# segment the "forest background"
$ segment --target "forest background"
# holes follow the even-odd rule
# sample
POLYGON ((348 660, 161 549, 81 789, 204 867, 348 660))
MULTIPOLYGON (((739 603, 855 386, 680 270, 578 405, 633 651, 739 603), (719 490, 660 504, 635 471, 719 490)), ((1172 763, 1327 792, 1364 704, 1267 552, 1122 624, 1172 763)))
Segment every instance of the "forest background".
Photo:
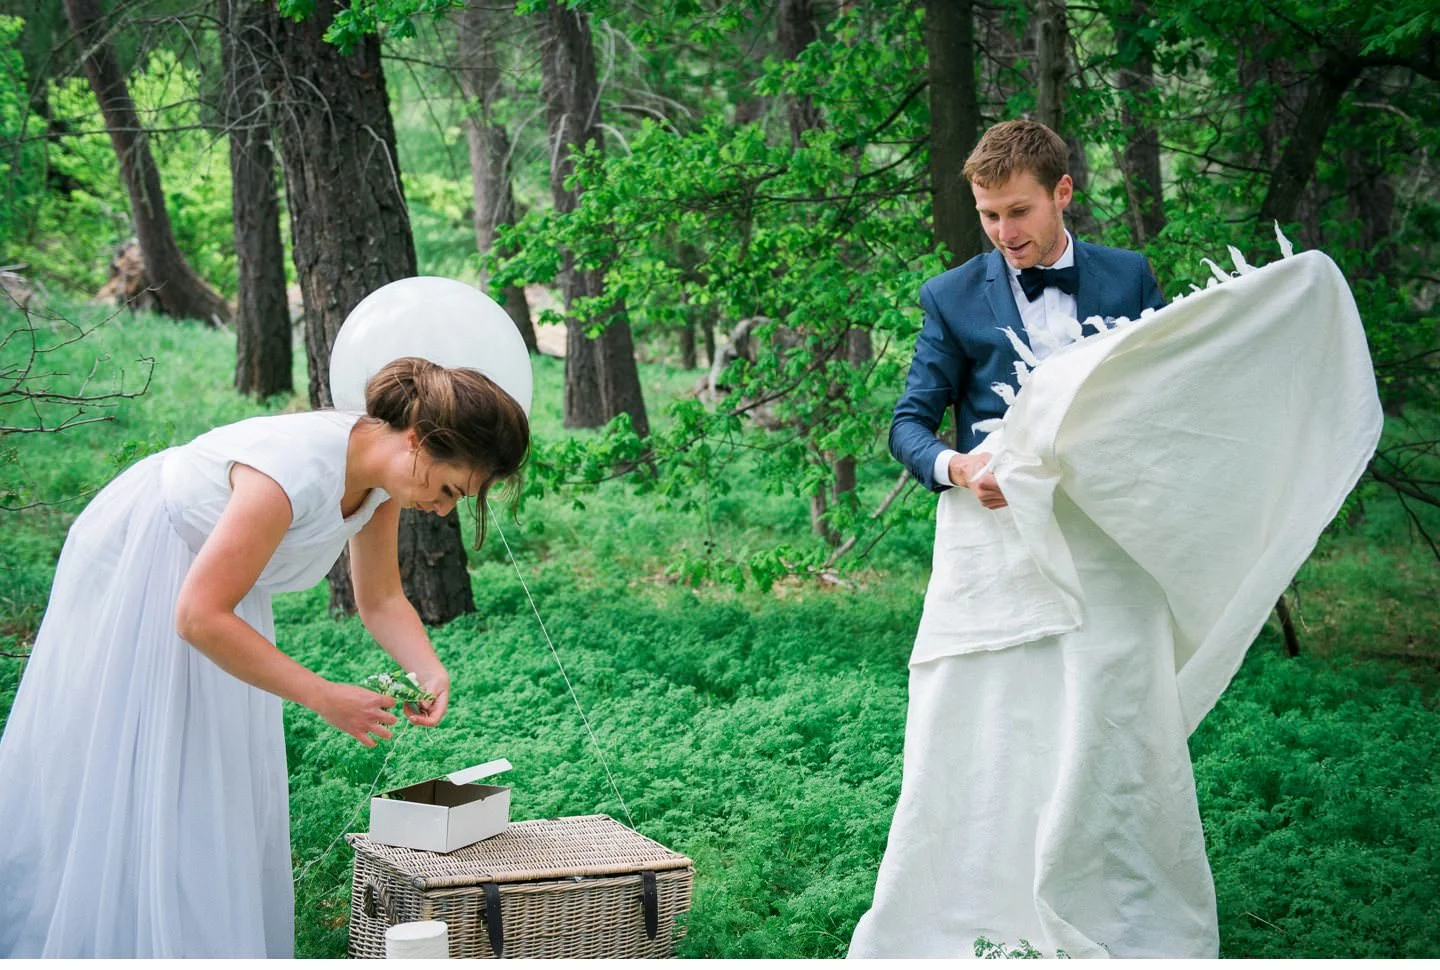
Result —
MULTIPOLYGON (((1079 192, 1068 223, 1080 238, 1144 250, 1167 293, 1204 283, 1230 244, 1258 264, 1278 256, 1273 226, 1342 266, 1362 311, 1387 414, 1386 434, 1366 474, 1192 744, 1228 956, 1437 956, 1440 883, 1437 549, 1437 168, 1440 12, 1429 2, 996 3, 779 0, 450 4, 444 0, 130 0, 0 1, 0 259, 6 293, 0 377, 0 650, 0 708, 7 709, 41 616, 64 530, 96 488, 132 460, 243 415, 329 404, 327 352, 349 308, 385 281, 419 273, 476 281, 505 306, 536 350, 536 447, 520 505, 480 552, 466 552, 473 521, 405 519, 406 543, 445 555, 407 558, 405 581, 458 681, 447 726, 364 751, 301 708, 286 710, 301 956, 343 955, 349 902, 347 830, 361 829, 367 791, 502 755, 514 761, 515 818, 606 812, 696 859, 696 899, 681 952, 690 956, 838 956, 868 900, 898 786, 906 659, 928 571, 933 500, 885 455, 885 431, 919 325, 918 284, 983 245, 959 164, 989 122, 1034 116, 1067 136, 1079 192), (595 740, 556 666, 563 659, 595 740)), ((382 666, 349 608, 344 562, 327 588, 283 598, 276 609, 280 646, 329 677, 358 681, 382 666)))

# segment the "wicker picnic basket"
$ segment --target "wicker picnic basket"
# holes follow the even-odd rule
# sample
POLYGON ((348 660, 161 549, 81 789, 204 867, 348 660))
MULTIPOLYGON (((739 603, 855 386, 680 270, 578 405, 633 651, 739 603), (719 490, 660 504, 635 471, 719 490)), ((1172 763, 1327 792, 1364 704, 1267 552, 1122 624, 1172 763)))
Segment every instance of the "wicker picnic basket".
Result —
POLYGON ((685 930, 677 921, 690 907, 694 871, 691 860, 602 815, 515 822, 499 835, 449 853, 436 853, 375 843, 363 834, 346 835, 355 852, 348 951, 355 958, 384 958, 386 928, 400 922, 441 919, 447 923, 450 958, 669 958, 685 930))

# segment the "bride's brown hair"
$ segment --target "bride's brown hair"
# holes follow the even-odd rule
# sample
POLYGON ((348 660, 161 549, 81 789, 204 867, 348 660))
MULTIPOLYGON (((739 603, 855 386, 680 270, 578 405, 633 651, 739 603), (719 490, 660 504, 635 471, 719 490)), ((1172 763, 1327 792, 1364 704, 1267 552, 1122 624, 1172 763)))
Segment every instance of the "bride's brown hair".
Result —
POLYGON ((529 452, 529 420, 519 404, 490 379, 472 368, 448 368, 419 357, 402 357, 384 366, 366 384, 366 413, 398 431, 414 430, 421 446, 432 459, 480 472, 483 482, 476 493, 477 548, 483 543, 487 530, 486 504, 491 485, 503 480, 512 498, 518 494, 521 470, 529 452))

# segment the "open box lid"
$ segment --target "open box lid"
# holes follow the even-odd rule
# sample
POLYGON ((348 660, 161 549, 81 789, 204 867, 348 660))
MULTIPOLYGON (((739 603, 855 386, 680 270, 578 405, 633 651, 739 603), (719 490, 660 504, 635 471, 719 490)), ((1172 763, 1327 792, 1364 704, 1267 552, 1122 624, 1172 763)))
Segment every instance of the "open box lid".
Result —
POLYGON ((465 785, 511 769, 513 765, 506 759, 502 758, 453 772, 446 775, 446 779, 453 785, 465 785))

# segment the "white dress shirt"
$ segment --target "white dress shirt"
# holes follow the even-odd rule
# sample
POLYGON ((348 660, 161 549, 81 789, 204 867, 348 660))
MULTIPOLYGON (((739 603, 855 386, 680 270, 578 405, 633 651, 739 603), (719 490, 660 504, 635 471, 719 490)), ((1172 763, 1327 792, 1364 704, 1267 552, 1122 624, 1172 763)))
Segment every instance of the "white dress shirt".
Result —
MULTIPOLYGON (((1060 319, 1075 319, 1078 309, 1076 295, 1065 293, 1057 287, 1046 287, 1040 298, 1032 301, 1027 298, 1019 282, 1020 271, 1007 264, 1010 275, 1011 289, 1025 329, 1024 336, 1038 360, 1042 361, 1053 352, 1051 346, 1034 335, 1043 333, 1053 338, 1056 348, 1072 341, 1060 324, 1060 319)), ((936 482, 954 484, 949 475, 950 458, 959 453, 947 448, 937 456, 933 471, 936 482)), ((1040 269, 1057 269, 1074 266, 1074 238, 1065 230, 1066 243, 1063 253, 1051 264, 1036 264, 1040 269)))

